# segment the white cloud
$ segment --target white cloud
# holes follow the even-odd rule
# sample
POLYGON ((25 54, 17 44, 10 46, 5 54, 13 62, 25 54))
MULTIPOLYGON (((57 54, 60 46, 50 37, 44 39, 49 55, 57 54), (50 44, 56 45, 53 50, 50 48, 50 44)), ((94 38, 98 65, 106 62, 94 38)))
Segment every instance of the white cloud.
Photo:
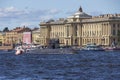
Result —
POLYGON ((60 12, 60 11, 56 9, 53 9, 49 10, 49 13, 52 14, 56 14, 60 12))
POLYGON ((8 16, 0 11, 0 17, 5 17, 8 16))
POLYGON ((4 8, 3 11, 8 12, 14 12, 18 10, 14 7, 12 6, 10 7, 4 8))
POLYGON ((90 12, 90 15, 95 16, 99 16, 100 14, 104 14, 102 12, 98 11, 93 11, 95 12, 90 12))
POLYGON ((41 21, 45 21, 50 19, 54 17, 51 15, 47 15, 45 16, 41 16, 40 19, 41 21))
POLYGON ((29 26, 31 24, 28 22, 24 22, 19 25, 21 26, 29 26))
POLYGON ((19 10, 14 7, 8 7, 6 8, 0 8, 0 18, 16 18, 20 16, 21 15, 23 15, 28 14, 23 10, 19 10))
POLYGON ((69 11, 65 13, 68 15, 72 15, 77 11, 69 11))
POLYGON ((19 19, 17 18, 22 19, 29 19, 29 20, 33 18, 36 19, 34 18, 38 18, 38 16, 45 16, 58 14, 60 11, 56 9, 44 10, 34 10, 30 11, 26 10, 20 10, 16 8, 11 6, 11 7, 4 8, 0 8, 0 18, 13 19, 19 19))
POLYGON ((3 27, 6 27, 6 25, 10 26, 13 25, 11 26, 16 26, 17 23, 17 27, 19 23, 19 26, 24 26, 22 25, 30 26, 36 23, 36 25, 38 25, 40 21, 52 19, 50 18, 54 18, 55 20, 55 17, 52 17, 59 14, 61 12, 59 10, 55 9, 51 9, 47 10, 49 9, 43 10, 31 10, 31 11, 27 9, 21 10, 12 6, 11 7, 1 8, 0 9, 0 25, 3 25, 3 27))

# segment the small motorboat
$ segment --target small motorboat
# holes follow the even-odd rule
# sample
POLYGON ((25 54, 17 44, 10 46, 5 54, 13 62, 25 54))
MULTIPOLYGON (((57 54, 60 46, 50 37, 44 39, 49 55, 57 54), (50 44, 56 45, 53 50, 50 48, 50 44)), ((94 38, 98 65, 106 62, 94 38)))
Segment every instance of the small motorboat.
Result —
POLYGON ((18 55, 22 54, 24 52, 21 50, 17 50, 15 54, 18 55))
POLYGON ((16 50, 15 54, 18 55, 23 54, 23 53, 25 50, 20 46, 16 48, 16 50))

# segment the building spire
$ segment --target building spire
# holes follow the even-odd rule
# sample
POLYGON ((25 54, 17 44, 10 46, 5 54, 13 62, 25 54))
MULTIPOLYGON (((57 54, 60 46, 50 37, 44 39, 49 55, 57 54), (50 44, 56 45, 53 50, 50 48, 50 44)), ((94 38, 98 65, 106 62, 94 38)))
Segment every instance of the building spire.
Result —
POLYGON ((82 7, 80 5, 79 11, 82 12, 83 12, 82 7))

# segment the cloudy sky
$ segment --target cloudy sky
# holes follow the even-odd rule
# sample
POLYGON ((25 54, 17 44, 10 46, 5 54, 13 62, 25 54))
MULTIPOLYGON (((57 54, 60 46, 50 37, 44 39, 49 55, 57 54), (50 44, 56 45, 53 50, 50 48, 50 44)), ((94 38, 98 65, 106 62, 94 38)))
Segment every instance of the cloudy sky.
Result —
POLYGON ((91 15, 107 14, 107 13, 111 14, 120 13, 120 8, 119 6, 120 0, 0 0, 0 28, 2 31, 4 27, 9 27, 9 29, 15 28, 16 27, 26 25, 24 26, 33 27, 39 27, 39 23, 42 21, 52 19, 65 18, 71 15, 75 12, 78 11, 79 7, 82 6, 84 12, 85 12, 91 15))

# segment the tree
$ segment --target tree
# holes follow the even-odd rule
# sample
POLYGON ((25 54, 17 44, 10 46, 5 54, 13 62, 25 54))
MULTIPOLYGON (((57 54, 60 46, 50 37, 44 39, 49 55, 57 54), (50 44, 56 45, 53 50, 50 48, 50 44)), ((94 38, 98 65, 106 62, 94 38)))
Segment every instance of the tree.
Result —
POLYGON ((9 31, 8 27, 5 27, 3 30, 3 32, 8 32, 9 31))

